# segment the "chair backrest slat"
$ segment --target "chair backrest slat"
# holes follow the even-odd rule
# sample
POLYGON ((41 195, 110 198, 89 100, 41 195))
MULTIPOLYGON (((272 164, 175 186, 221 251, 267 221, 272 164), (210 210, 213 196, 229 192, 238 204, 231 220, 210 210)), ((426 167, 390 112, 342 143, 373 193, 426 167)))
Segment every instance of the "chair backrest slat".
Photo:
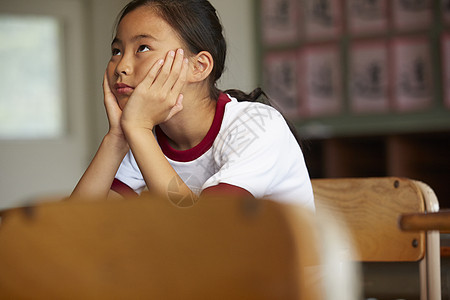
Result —
POLYGON ((417 261, 424 257, 425 245, 425 237, 423 232, 404 232, 399 229, 398 222, 400 214, 409 213, 423 212, 425 208, 422 194, 413 181, 405 178, 383 177, 385 178, 358 178, 316 179, 312 180, 318 215, 323 212, 331 213, 346 226, 350 236, 355 244, 355 250, 359 254, 353 259, 368 262, 386 261, 384 262, 417 261))

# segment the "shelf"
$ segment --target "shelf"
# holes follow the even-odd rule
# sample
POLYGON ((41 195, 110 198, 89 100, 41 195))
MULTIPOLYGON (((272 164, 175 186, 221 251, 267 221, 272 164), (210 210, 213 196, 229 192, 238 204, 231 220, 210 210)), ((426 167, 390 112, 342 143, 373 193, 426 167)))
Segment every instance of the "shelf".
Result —
POLYGON ((435 192, 439 200, 441 208, 450 208, 450 130, 440 132, 416 133, 376 135, 357 135, 349 137, 339 137, 312 139, 306 140, 303 147, 305 158, 312 178, 355 177, 374 177, 393 176, 406 177, 427 183, 435 192))

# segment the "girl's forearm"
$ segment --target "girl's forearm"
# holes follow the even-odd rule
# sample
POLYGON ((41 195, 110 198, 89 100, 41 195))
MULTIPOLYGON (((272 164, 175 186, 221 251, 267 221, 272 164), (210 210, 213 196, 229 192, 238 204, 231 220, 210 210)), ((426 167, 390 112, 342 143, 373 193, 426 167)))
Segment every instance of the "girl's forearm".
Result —
POLYGON ((127 144, 115 136, 107 134, 103 139, 99 148, 93 159, 72 193, 70 198, 95 199, 106 199, 110 190, 112 182, 121 162, 129 149, 127 144))
POLYGON ((170 184, 175 181, 179 183, 177 193, 191 197, 195 197, 189 187, 184 183, 165 157, 157 142, 155 137, 152 131, 148 129, 133 129, 125 133, 128 142, 150 192, 158 194, 164 197, 168 197, 169 189, 170 184))

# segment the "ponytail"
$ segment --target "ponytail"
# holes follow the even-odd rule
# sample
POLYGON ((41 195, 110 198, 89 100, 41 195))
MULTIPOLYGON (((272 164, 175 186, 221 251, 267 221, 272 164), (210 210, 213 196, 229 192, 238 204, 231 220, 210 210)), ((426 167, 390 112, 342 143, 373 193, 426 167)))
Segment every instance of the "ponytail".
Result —
POLYGON ((240 102, 244 101, 251 102, 256 102, 265 104, 274 108, 282 115, 286 122, 289 128, 296 140, 300 147, 302 146, 302 142, 293 123, 285 117, 283 113, 279 108, 262 89, 258 87, 248 94, 240 90, 234 89, 230 89, 223 92, 227 94, 236 99, 240 102))

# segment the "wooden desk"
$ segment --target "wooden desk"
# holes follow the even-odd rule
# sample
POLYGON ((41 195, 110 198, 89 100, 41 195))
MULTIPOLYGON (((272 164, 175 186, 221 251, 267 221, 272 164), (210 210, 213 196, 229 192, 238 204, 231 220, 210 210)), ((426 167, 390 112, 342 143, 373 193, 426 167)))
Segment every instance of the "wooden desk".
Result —
POLYGON ((400 215, 399 221, 399 225, 400 229, 407 231, 429 230, 450 231, 450 210, 441 210, 441 211, 430 213, 422 213, 404 214, 400 215))

